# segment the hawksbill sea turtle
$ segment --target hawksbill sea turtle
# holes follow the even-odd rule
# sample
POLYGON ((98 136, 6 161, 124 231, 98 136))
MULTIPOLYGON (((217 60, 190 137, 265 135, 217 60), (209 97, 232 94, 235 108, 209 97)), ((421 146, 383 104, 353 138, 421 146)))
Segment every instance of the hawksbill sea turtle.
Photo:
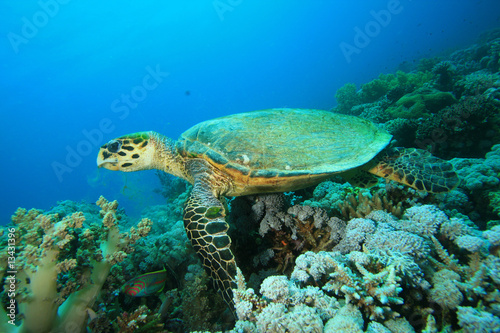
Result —
POLYGON ((234 309, 232 296, 237 270, 235 258, 230 248, 231 240, 227 233, 229 227, 225 220, 226 212, 221 200, 223 196, 238 196, 262 193, 294 191, 320 183, 335 174, 343 176, 354 185, 368 187, 377 182, 377 176, 396 181, 419 190, 436 193, 451 191, 460 182, 451 164, 419 149, 387 148, 392 136, 369 121, 355 117, 320 110, 304 109, 270 109, 231 115, 202 122, 185 131, 176 141, 155 132, 140 132, 123 136, 112 140, 102 146, 98 154, 97 163, 99 167, 127 172, 151 169, 161 170, 186 180, 194 186, 185 207, 183 218, 186 232, 191 243, 224 299, 234 309))

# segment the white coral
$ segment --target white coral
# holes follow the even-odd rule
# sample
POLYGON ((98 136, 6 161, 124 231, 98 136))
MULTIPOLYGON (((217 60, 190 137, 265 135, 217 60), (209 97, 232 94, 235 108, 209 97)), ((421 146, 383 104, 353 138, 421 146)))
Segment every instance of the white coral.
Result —
POLYGON ((323 322, 315 310, 302 304, 295 306, 291 311, 287 311, 285 305, 278 303, 271 303, 259 314, 257 316, 257 327, 260 332, 275 332, 279 333, 292 332, 300 332, 302 331, 314 333, 319 333, 323 332, 323 322))
POLYGON ((364 323, 362 314, 356 307, 351 304, 347 304, 341 308, 333 318, 329 320, 325 326, 324 332, 327 333, 345 332, 358 333, 362 333, 363 332, 362 328, 364 323))
POLYGON ((470 227, 467 226, 463 221, 463 220, 456 217, 452 217, 449 221, 443 223, 440 228, 440 232, 447 238, 451 240, 454 240, 461 236, 463 236, 471 233, 470 227))
POLYGON ((485 231, 482 232, 483 237, 487 239, 490 243, 492 246, 496 246, 500 245, 500 225, 496 225, 489 230, 485 231))
POLYGON ((436 233, 440 225, 445 222, 449 221, 448 216, 436 207, 432 205, 424 205, 422 206, 415 206, 410 208, 405 211, 404 217, 411 222, 405 230, 416 233, 416 234, 426 236, 430 236, 436 233))
POLYGON ((327 273, 327 270, 332 268, 331 262, 333 257, 334 253, 320 252, 316 254, 313 252, 309 251, 297 257, 294 270, 291 276, 292 279, 305 282, 307 279, 305 273, 308 277, 311 276, 316 281, 320 280, 323 275, 327 273))
POLYGON ((468 306, 464 307, 459 306, 457 312, 459 325, 463 328, 463 333, 483 333, 500 332, 500 318, 499 318, 488 312, 479 310, 468 306))
POLYGON ((423 238, 414 234, 404 231, 378 231, 368 239, 365 244, 366 248, 371 250, 394 251, 404 254, 407 254, 419 258, 423 258, 429 255, 430 249, 429 247, 423 238))
POLYGON ((455 244, 461 248, 466 250, 470 252, 474 252, 478 251, 485 245, 485 241, 481 238, 469 235, 459 236, 455 241, 455 244))
POLYGON ((445 269, 443 269, 434 274, 432 278, 433 287, 430 291, 430 299, 438 304, 443 308, 448 309, 455 309, 463 300, 463 296, 457 285, 460 280, 460 275, 452 271, 445 269))
POLYGON ((289 282, 286 276, 269 276, 262 282, 260 291, 262 295, 270 300, 282 303, 286 303, 289 293, 289 282))
POLYGON ((361 250, 361 245, 366 239, 369 235, 373 234, 376 230, 376 225, 372 220, 363 218, 354 218, 349 221, 346 227, 345 235, 341 242, 334 248, 335 251, 339 251, 343 253, 348 253, 354 250, 361 250))

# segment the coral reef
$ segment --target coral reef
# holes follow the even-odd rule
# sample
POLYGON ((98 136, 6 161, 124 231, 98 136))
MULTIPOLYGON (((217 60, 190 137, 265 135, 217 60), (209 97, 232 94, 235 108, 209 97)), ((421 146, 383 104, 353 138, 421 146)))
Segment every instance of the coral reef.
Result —
POLYGON ((356 114, 351 112, 351 108, 356 105, 360 104, 361 99, 357 94, 357 90, 355 84, 351 83, 347 83, 336 91, 335 97, 338 103, 340 109, 342 113, 350 114, 349 113, 356 114))
MULTIPOLYGON (((134 250, 132 246, 138 239, 146 236, 150 231, 152 222, 144 218, 136 227, 132 227, 128 233, 121 233, 118 225, 120 217, 117 213, 118 202, 109 202, 102 197, 96 202, 100 209, 101 223, 84 227, 85 218, 82 212, 76 212, 61 219, 57 214, 46 214, 34 209, 28 210, 19 208, 12 217, 12 225, 7 226, 9 233, 9 239, 14 239, 16 244, 4 245, 3 257, 10 256, 8 270, 3 266, 2 274, 8 273, 6 282, 13 291, 13 295, 9 295, 11 303, 17 306, 19 322, 15 322, 16 315, 8 322, 4 321, 10 318, 3 312, 1 326, 3 332, 45 332, 55 330, 69 330, 78 331, 85 327, 88 314, 87 308, 93 308, 112 266, 121 261, 134 250)), ((9 315, 16 312, 9 309, 9 315)))
POLYGON ((452 62, 448 61, 442 61, 433 66, 432 72, 437 75, 435 86, 438 89, 442 91, 451 91, 453 88, 456 75, 456 69, 452 62))
POLYGON ((165 332, 163 329, 164 325, 160 321, 160 314, 151 314, 151 310, 149 310, 144 304, 138 308, 132 313, 124 313, 116 319, 115 331, 122 333, 151 332, 165 332))
POLYGON ((397 100, 394 106, 389 107, 386 111, 390 114, 392 118, 408 118, 406 119, 428 117, 429 115, 455 103, 457 101, 451 93, 439 91, 435 89, 421 88, 403 96, 397 100))
POLYGON ((482 95, 464 96, 458 103, 441 109, 438 114, 433 114, 422 121, 416 132, 415 140, 418 142, 425 142, 432 138, 432 148, 434 153, 444 158, 450 158, 459 156, 482 157, 491 147, 493 142, 498 142, 499 136, 495 130, 499 126, 498 112, 498 108, 487 95, 483 94, 482 95))
POLYGON ((246 289, 241 281, 235 293, 235 300, 238 319, 235 329, 246 332, 273 331, 293 331, 296 323, 309 324, 312 332, 333 331, 347 329, 357 332, 366 332, 437 331, 446 328, 491 331, 497 329, 500 295, 497 290, 499 286, 500 261, 498 247, 500 243, 500 225, 482 232, 465 219, 450 218, 434 205, 422 205, 406 209, 401 220, 384 211, 374 211, 363 218, 355 218, 348 221, 342 240, 332 251, 306 252, 298 256, 290 280, 285 276, 269 276, 261 283, 259 294, 252 289, 246 289))
POLYGON ((470 307, 459 307, 458 314, 459 325, 463 328, 463 332, 487 333, 492 332, 500 332, 500 318, 495 316, 490 313, 470 307))
MULTIPOLYGON (((185 276, 185 284, 180 296, 181 298, 180 310, 186 328, 190 330, 203 330, 218 331, 222 330, 219 320, 224 309, 229 312, 226 305, 223 301, 210 286, 211 282, 208 276, 200 264, 190 266, 190 274, 185 276)), ((231 314, 226 313, 225 317, 232 316, 231 314)))
POLYGON ((396 203, 389 199, 386 191, 381 189, 372 194, 369 190, 363 190, 365 189, 359 191, 357 195, 352 193, 346 196, 344 201, 337 204, 343 218, 347 220, 351 218, 360 217, 364 217, 373 211, 378 210, 384 210, 399 218, 402 214, 403 206, 403 201, 398 201, 396 203))
POLYGON ((345 200, 346 196, 356 190, 353 187, 347 183, 343 183, 343 184, 329 180, 321 183, 316 186, 313 192, 313 197, 310 199, 304 201, 303 204, 313 207, 318 207, 330 213, 335 209, 345 200))
POLYGON ((462 181, 460 187, 470 192, 480 190, 493 188, 498 185, 500 181, 498 175, 500 172, 500 145, 496 145, 492 147, 491 152, 487 153, 485 159, 477 159, 457 158, 450 160, 462 181))
POLYGON ((394 101, 396 96, 405 94, 403 93, 411 89, 417 89, 421 87, 432 78, 432 73, 426 72, 406 73, 402 71, 397 71, 396 75, 390 74, 381 74, 379 78, 362 85, 361 88, 361 98, 363 103, 371 103, 376 101, 387 95, 390 101, 394 101))
POLYGON ((243 277, 239 275, 239 288, 234 291, 235 306, 238 319, 233 332, 298 332, 306 328, 308 332, 323 332, 323 321, 332 318, 339 308, 339 303, 332 297, 326 295, 323 291, 316 287, 299 288, 285 276, 273 276, 266 278, 261 285, 260 292, 263 296, 258 296, 253 289, 246 289, 244 284, 243 277))
POLYGON ((494 38, 479 45, 474 45, 467 49, 459 50, 446 59, 422 59, 417 69, 410 72, 398 71, 394 74, 382 74, 377 78, 362 85, 358 92, 353 84, 348 84, 338 90, 338 106, 332 111, 357 115, 383 125, 394 137, 398 144, 407 147, 417 147, 430 150, 434 154, 442 158, 465 157, 482 157, 496 143, 500 141, 500 77, 498 65, 499 60, 500 38, 492 33, 488 38, 494 38))
POLYGON ((360 189, 336 177, 295 193, 267 194, 230 198, 226 202, 233 251, 247 282, 238 274, 238 287, 234 291, 237 322, 213 288, 185 234, 181 213, 191 186, 164 173, 158 173, 161 188, 154 190, 166 198, 166 204, 145 207, 140 221, 128 218, 116 203, 100 198, 97 205, 63 200, 49 211, 18 209, 12 218, 12 223, 0 230, 0 275, 2 279, 0 332, 90 331, 95 332, 171 332, 202 331, 261 332, 500 332, 500 108, 500 31, 493 31, 481 37, 478 43, 442 58, 423 59, 415 66, 406 61, 395 74, 383 74, 359 87, 349 82, 336 92, 337 106, 332 111, 368 118, 394 135, 393 145, 426 149, 439 157, 450 159, 462 182, 452 192, 435 195, 417 191, 382 179, 370 189, 360 189), (144 298, 131 298, 120 292, 122 284, 133 277, 164 268, 168 271, 164 292, 144 298))

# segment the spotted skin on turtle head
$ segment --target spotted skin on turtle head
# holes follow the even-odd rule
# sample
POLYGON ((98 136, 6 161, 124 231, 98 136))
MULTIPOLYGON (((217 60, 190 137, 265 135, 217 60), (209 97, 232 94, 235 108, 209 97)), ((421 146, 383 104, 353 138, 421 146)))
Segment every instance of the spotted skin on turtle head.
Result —
POLYGON ((123 136, 119 138, 111 140, 100 148, 97 161, 98 166, 106 168, 110 170, 116 170, 128 172, 147 169, 144 164, 150 162, 150 157, 155 154, 151 150, 153 149, 150 143, 150 132, 140 132, 129 135, 123 136))

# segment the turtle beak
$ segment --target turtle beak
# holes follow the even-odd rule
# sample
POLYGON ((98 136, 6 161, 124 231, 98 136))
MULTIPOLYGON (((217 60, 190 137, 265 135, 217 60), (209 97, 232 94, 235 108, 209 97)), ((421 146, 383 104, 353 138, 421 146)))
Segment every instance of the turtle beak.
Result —
POLYGON ((97 164, 98 168, 102 168, 103 167, 107 169, 115 171, 119 170, 118 163, 119 162, 117 158, 109 158, 105 159, 104 154, 105 151, 107 154, 107 151, 101 148, 101 149, 98 154, 97 160, 97 164))
POLYGON ((102 167, 109 170, 118 171, 119 169, 117 163, 109 162, 110 161, 105 161, 99 162, 98 160, 98 168, 102 168, 102 167))

